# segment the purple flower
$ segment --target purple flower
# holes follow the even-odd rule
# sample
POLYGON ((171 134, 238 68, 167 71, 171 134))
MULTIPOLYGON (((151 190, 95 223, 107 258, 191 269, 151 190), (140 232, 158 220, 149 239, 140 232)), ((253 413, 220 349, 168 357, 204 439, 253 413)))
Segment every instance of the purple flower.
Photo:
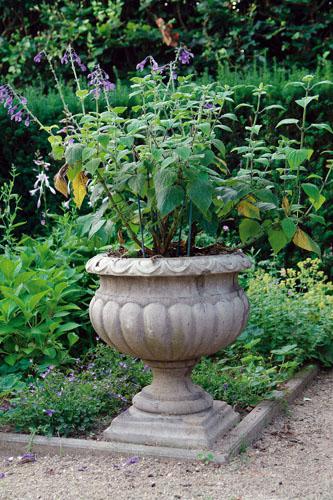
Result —
POLYGON ((140 459, 138 458, 140 457, 134 456, 129 458, 128 458, 126 462, 125 461, 125 465, 130 465, 138 463, 140 459))
POLYGON ((211 103, 205 103, 203 107, 204 109, 208 109, 209 110, 213 108, 213 104, 211 103))
POLYGON ((229 385, 228 383, 224 383, 223 386, 223 390, 226 391, 228 389, 229 385))
POLYGON ((35 55, 34 59, 33 59, 36 64, 39 64, 44 56, 45 54, 45 52, 43 51, 41 51, 35 55))
POLYGON ((65 52, 60 59, 61 64, 68 64, 69 61, 71 61, 79 67, 82 72, 84 72, 87 70, 86 66, 82 63, 81 59, 79 56, 72 47, 69 46, 66 50, 65 52))
POLYGON ((24 123, 26 127, 29 127, 30 123, 30 118, 28 114, 24 122, 24 123))
POLYGON ((56 411, 51 409, 45 409, 47 410, 43 410, 43 411, 47 416, 52 417, 53 415, 56 411))
POLYGON ((18 457, 20 465, 21 464, 32 462, 35 462, 36 460, 36 455, 33 453, 26 453, 21 456, 18 457))
POLYGON ((67 378, 70 383, 74 382, 75 380, 75 376, 73 372, 72 373, 71 372, 67 378))
POLYGON ((128 365, 124 362, 119 362, 119 366, 124 369, 127 369, 128 365))
POLYGON ((144 71, 143 70, 149 61, 152 71, 157 72, 163 72, 163 71, 165 67, 163 66, 159 66, 155 59, 151 56, 150 55, 136 65, 136 69, 142 71, 144 71))
POLYGON ((178 54, 178 59, 181 63, 182 64, 190 64, 191 60, 194 56, 193 54, 184 47, 182 48, 181 48, 178 54))
POLYGON ((25 106, 27 103, 27 98, 20 96, 15 95, 9 85, 0 85, 0 101, 7 110, 8 114, 11 116, 11 120, 13 120, 16 122, 20 122, 24 120, 25 125, 29 126, 30 122, 30 118, 28 112, 22 105, 25 106), (18 102, 15 104, 13 103, 17 96, 18 102))
POLYGON ((88 75, 88 85, 94 87, 89 93, 98 98, 103 90, 107 92, 111 91, 115 89, 115 84, 109 81, 110 77, 100 66, 101 65, 96 65, 93 72, 88 75))
POLYGON ((229 230, 229 226, 225 225, 222 227, 222 228, 224 232, 228 232, 229 230))
POLYGON ((142 71, 143 71, 144 68, 149 58, 149 56, 147 56, 147 57, 136 65, 136 69, 142 71))

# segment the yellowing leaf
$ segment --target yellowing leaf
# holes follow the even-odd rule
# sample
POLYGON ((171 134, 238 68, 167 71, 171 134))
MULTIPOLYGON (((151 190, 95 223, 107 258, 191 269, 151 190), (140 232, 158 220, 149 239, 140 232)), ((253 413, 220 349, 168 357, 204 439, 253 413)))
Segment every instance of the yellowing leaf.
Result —
POLYGON ((288 196, 284 196, 283 200, 282 201, 282 207, 284 210, 286 215, 288 216, 290 212, 290 206, 289 201, 287 197, 288 196))
POLYGON ((293 238, 293 241, 295 245, 306 250, 314 252, 320 256, 321 252, 319 246, 313 241, 309 235, 299 228, 297 228, 296 232, 293 238))
POLYGON ((85 197, 87 193, 86 186, 88 179, 86 175, 82 172, 79 172, 72 181, 73 190, 74 196, 74 200, 77 207, 80 208, 85 197))
POLYGON ((256 200, 254 198, 250 196, 240 202, 237 207, 239 214, 243 215, 248 218, 255 219, 260 219, 260 211, 258 207, 251 202, 256 200))
POLYGON ((68 195, 68 187, 67 182, 65 178, 67 170, 66 166, 60 169, 54 177, 54 185, 57 191, 64 195, 67 199, 68 195))

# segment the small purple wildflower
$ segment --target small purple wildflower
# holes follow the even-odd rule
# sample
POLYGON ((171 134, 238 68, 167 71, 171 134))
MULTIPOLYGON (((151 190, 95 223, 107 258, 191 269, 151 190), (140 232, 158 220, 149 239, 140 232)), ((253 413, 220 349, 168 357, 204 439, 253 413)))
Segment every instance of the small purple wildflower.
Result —
POLYGON ((52 417, 53 415, 56 411, 52 409, 45 409, 47 410, 43 410, 43 411, 47 416, 52 417))
POLYGON ((224 224, 222 228, 224 232, 228 232, 229 230, 229 226, 225 225, 224 224))
POLYGON ((5 473, 1 472, 0 473, 0 479, 6 478, 5 477, 5 473))
POLYGON ((94 88, 89 92, 97 98, 100 96, 102 90, 107 92, 111 91, 115 89, 115 84, 109 81, 110 79, 109 75, 99 66, 101 65, 96 65, 94 69, 88 76, 88 85, 94 88))
POLYGON ((127 369, 128 367, 128 365, 124 362, 119 362, 119 366, 124 369, 127 369))
POLYGON ((213 108, 213 104, 211 103, 205 103, 203 107, 205 109, 209 110, 213 108))
POLYGON ((184 47, 182 47, 179 52, 178 55, 178 59, 181 63, 182 64, 190 64, 191 60, 194 56, 193 53, 192 53, 184 47))
POLYGON ((45 55, 45 52, 43 51, 41 51, 35 55, 33 60, 34 60, 35 63, 38 64, 40 63, 45 55))
POLYGON ((61 64, 67 64, 71 61, 79 67, 82 72, 86 72, 87 68, 82 62, 80 57, 79 56, 72 47, 69 46, 66 50, 65 52, 60 59, 61 64))
POLYGON ((229 385, 228 383, 224 383, 223 386, 223 390, 226 391, 228 389, 229 385))
POLYGON ((54 367, 55 366, 51 365, 39 376, 44 379, 50 374, 54 367))
POLYGON ((75 376, 73 372, 72 373, 71 372, 67 378, 67 380, 71 383, 75 381, 75 376))
POLYGON ((140 459, 138 458, 140 457, 134 456, 129 458, 128 458, 126 462, 125 461, 125 465, 130 465, 138 463, 140 459))
POLYGON ((7 110, 9 117, 16 122, 22 122, 24 119, 24 124, 29 127, 30 123, 30 118, 28 113, 25 107, 27 103, 27 99, 19 95, 17 104, 14 103, 16 97, 9 85, 0 85, 0 102, 7 110))
POLYGON ((19 464, 22 464, 31 462, 35 462, 36 460, 36 455, 33 453, 26 453, 21 456, 18 457, 19 461, 19 464))
POLYGON ((161 73, 164 71, 165 67, 166 66, 159 66, 155 59, 151 56, 150 55, 136 65, 136 69, 142 71, 148 63, 150 64, 152 71, 161 73))

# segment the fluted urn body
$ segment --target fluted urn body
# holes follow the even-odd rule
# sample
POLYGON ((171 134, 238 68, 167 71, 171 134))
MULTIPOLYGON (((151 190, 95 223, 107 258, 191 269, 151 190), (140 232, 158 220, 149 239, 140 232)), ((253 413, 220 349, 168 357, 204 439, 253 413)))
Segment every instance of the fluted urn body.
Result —
POLYGON ((191 370, 202 356, 212 354, 225 347, 236 339, 246 324, 248 313, 248 301, 237 281, 238 272, 250 267, 250 262, 240 251, 235 253, 212 256, 169 258, 119 258, 97 255, 87 263, 86 271, 100 275, 100 286, 90 304, 90 316, 94 329, 105 342, 120 351, 140 358, 153 369, 153 382, 134 397, 132 407, 114 420, 105 434, 105 438, 135 443, 196 448, 209 447, 214 440, 238 421, 238 416, 226 403, 213 401, 210 395, 191 382, 191 370))

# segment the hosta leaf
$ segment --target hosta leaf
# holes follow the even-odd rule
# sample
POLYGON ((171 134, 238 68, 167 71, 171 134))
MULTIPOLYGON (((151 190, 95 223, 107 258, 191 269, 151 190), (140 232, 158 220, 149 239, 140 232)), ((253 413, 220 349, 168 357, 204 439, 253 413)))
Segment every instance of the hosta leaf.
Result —
POLYGON ((314 252, 320 256, 321 252, 320 248, 316 242, 314 242, 308 234, 299 228, 297 228, 296 232, 293 238, 293 241, 295 245, 306 250, 314 252))

